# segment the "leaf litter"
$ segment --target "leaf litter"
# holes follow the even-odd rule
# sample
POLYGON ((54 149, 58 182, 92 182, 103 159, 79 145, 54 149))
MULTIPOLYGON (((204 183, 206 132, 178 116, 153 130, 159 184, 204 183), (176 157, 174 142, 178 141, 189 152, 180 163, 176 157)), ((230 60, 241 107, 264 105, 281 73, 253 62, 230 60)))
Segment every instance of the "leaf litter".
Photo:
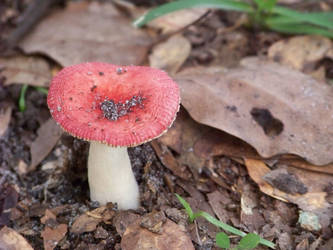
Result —
MULTIPOLYGON (((0 160, 12 153, 12 159, 1 162, 0 176, 3 183, 13 183, 21 200, 11 205, 10 214, 2 213, 13 232, 5 231, 5 236, 15 237, 20 244, 30 244, 35 249, 73 248, 82 249, 133 249, 133 243, 139 250, 148 245, 160 249, 170 248, 172 243, 179 244, 172 249, 213 249, 217 228, 203 220, 198 219, 195 224, 188 224, 186 216, 172 193, 176 192, 186 198, 195 210, 203 210, 246 232, 255 231, 268 240, 275 240, 281 249, 308 247, 315 249, 317 245, 329 250, 332 231, 326 223, 333 217, 330 213, 332 201, 331 158, 324 152, 316 157, 300 146, 301 150, 295 152, 291 145, 296 141, 288 142, 281 140, 279 136, 299 124, 290 124, 283 114, 297 110, 312 111, 305 100, 297 105, 282 98, 286 110, 277 112, 274 105, 266 101, 283 96, 282 87, 294 102, 299 96, 299 92, 293 92, 297 86, 310 82, 313 89, 306 94, 321 93, 316 97, 326 103, 330 91, 323 83, 311 80, 300 73, 260 59, 245 59, 241 66, 231 69, 240 59, 249 53, 249 36, 241 30, 230 30, 226 33, 216 27, 225 25, 220 17, 221 13, 213 13, 209 19, 191 27, 183 33, 185 38, 193 46, 180 59, 165 52, 163 46, 170 46, 161 42, 163 63, 156 65, 191 83, 194 89, 200 77, 205 77, 203 83, 208 86, 216 81, 235 79, 244 85, 230 92, 249 90, 246 86, 257 86, 251 93, 262 95, 263 105, 254 105, 252 98, 236 95, 229 99, 224 109, 210 110, 219 105, 206 105, 205 97, 213 99, 216 89, 199 90, 200 96, 183 88, 183 106, 174 125, 163 137, 149 145, 145 145, 129 150, 134 170, 142 191, 141 208, 136 211, 118 211, 111 207, 99 207, 89 202, 85 172, 87 144, 63 134, 44 117, 31 116, 33 110, 47 112, 46 105, 31 105, 37 96, 28 94, 29 127, 25 115, 20 114, 15 107, 11 110, 10 121, 4 122, 6 130, 0 142, 0 160), (233 126, 247 125, 244 130, 257 128, 251 132, 252 140, 215 125, 222 113, 238 113, 242 118, 243 113, 238 103, 230 100, 238 101, 247 108, 243 122, 233 122, 233 126), (206 108, 207 112, 198 120, 194 114, 206 108), (230 68, 215 68, 208 65, 213 62, 230 68), (261 140, 267 143, 259 146, 252 141, 261 140), (9 148, 5 146, 10 134, 12 141, 9 148), (280 82, 275 78, 271 84, 272 75, 281 77, 280 82), (197 74, 190 73, 189 65, 195 70, 197 74), (317 85, 323 85, 325 90, 318 90, 317 85), (253 85, 257 81, 267 84, 253 85), (258 184, 261 193, 251 180, 258 184), (13 141, 20 147, 12 147, 13 141), (202 63, 206 68, 195 66, 202 63), (272 149, 270 142, 278 148, 272 149), (22 137, 18 141, 16 133, 22 137), (301 211, 298 217, 297 206, 301 211)), ((129 22, 111 5, 93 2, 89 3, 70 3, 66 10, 56 10, 35 28, 20 45, 28 53, 40 53, 46 55, 63 66, 86 60, 103 60, 127 64, 143 62, 151 40, 146 33, 129 28, 129 22), (101 20, 118 20, 119 34, 112 39, 101 20), (100 25, 93 32, 83 33, 82 26, 88 20, 96 20, 100 25), (43 33, 48 34, 46 29, 55 24, 65 27, 64 33, 59 30, 49 35, 49 41, 43 40, 43 33), (126 29, 125 47, 109 46, 126 29), (91 44, 100 44, 97 49, 91 51, 91 44), (80 17, 84 14, 88 17, 85 21, 80 17), (77 37, 83 42, 75 44, 77 37), (140 46, 133 50, 133 43, 140 46)), ((10 80, 11 85, 0 91, 15 101, 18 96, 17 86, 10 80)), ((328 114, 319 118, 321 123, 311 124, 320 131, 327 121, 328 114)), ((323 57, 329 57, 327 53, 309 63, 320 63, 323 57)), ((316 145, 321 139, 307 142, 308 146, 316 145)), ((233 121, 229 116, 223 117, 225 124, 233 121)), ((51 69, 47 68, 43 74, 52 75, 51 69)), ((172 42, 171 49, 177 50, 177 43, 172 42)), ((153 46, 151 56, 160 48, 153 46)), ((181 15, 186 23, 190 22, 185 15, 181 15)), ((323 143, 329 152, 329 146, 324 139, 323 143)), ((183 23, 180 27, 170 27, 174 30, 184 27, 183 23)), ((225 92, 217 98, 223 100, 225 92)), ((239 242, 237 238, 232 240, 232 244, 239 242)), ((303 65, 307 66, 309 61, 304 60, 303 65)), ((205 13, 196 13, 196 18, 205 13)), ((156 31, 150 28, 150 35, 156 31)), ((295 129, 301 137, 302 132, 295 129)), ((330 135, 330 130, 323 131, 330 135)))

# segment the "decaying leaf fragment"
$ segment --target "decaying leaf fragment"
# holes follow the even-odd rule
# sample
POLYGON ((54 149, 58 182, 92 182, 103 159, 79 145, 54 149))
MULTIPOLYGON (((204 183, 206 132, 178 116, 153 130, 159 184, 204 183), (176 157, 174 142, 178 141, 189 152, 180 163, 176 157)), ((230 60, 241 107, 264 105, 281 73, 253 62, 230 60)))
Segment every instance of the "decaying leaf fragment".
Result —
POLYGON ((243 59, 241 67, 228 70, 217 68, 206 68, 196 67, 185 70, 176 75, 176 81, 180 84, 182 92, 182 104, 196 121, 222 130, 247 142, 255 148, 262 157, 269 157, 279 154, 289 153, 298 155, 315 164, 320 165, 327 164, 333 161, 333 88, 319 82, 304 74, 272 62, 262 61, 257 58, 243 59))
POLYGON ((291 202, 298 205, 300 209, 308 213, 314 214, 317 217, 321 227, 327 227, 330 221, 333 217, 333 206, 326 200, 327 192, 333 182, 333 176, 331 175, 309 171, 288 166, 282 166, 271 171, 262 160, 245 159, 245 164, 251 178, 258 184, 261 191, 271 196, 286 202, 291 202))

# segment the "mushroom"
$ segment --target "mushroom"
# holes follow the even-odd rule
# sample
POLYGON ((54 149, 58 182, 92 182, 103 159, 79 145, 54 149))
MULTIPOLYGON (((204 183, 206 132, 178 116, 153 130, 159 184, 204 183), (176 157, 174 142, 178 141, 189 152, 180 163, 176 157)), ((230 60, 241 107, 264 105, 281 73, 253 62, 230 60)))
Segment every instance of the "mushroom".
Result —
POLYGON ((66 67, 59 72, 51 81, 47 101, 51 113, 56 122, 66 131, 75 137, 90 141, 90 146, 88 160, 88 178, 91 200, 97 201, 102 205, 108 202, 117 203, 119 209, 136 209, 139 205, 139 189, 133 173, 126 147, 132 147, 149 141, 163 134, 172 124, 179 109, 180 97, 178 85, 163 71, 149 67, 139 66, 119 66, 111 64, 98 62, 90 62, 66 67))

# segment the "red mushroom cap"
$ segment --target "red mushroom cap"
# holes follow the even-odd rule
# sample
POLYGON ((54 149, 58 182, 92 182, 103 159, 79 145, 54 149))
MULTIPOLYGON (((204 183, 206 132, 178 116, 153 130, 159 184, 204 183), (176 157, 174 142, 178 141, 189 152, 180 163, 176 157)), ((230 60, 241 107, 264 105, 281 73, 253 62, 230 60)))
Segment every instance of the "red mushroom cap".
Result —
POLYGON ((47 101, 51 114, 64 130, 79 138, 92 141, 98 141, 113 146, 136 146, 159 136, 171 126, 179 109, 180 97, 178 85, 163 71, 149 67, 137 66, 119 66, 106 63, 93 62, 74 65, 63 69, 51 80, 47 101))

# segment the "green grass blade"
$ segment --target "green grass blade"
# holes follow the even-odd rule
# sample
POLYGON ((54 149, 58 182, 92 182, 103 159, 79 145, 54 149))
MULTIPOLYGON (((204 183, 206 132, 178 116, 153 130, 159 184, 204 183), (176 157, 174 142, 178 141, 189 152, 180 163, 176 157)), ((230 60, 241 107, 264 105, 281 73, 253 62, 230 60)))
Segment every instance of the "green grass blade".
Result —
MULTIPOLYGON (((268 17, 265 20, 265 22, 269 25, 280 25, 293 24, 297 24, 304 23, 303 21, 299 21, 299 19, 296 19, 292 17, 282 16, 278 16, 274 15, 276 16, 268 17)), ((332 20, 333 12, 314 12, 305 14, 311 18, 317 18, 322 20, 323 21, 329 22, 333 23, 333 18, 332 20)))
POLYGON ((278 0, 253 0, 256 4, 258 7, 258 11, 263 11, 270 12, 272 8, 276 5, 277 1, 278 0))
POLYGON ((269 27, 272 30, 283 33, 290 34, 312 34, 325 36, 331 38, 333 38, 333 32, 329 30, 318 27, 313 26, 304 24, 289 24, 281 25, 269 24, 268 28, 269 27))
POLYGON ((25 111, 26 107, 25 97, 28 87, 28 85, 26 84, 22 86, 21 89, 18 103, 19 109, 21 112, 25 111))
POLYGON ((311 13, 303 13, 293 10, 279 6, 275 6, 272 10, 272 13, 275 14, 287 17, 292 18, 301 22, 309 23, 330 29, 333 29, 333 17, 332 12, 327 13, 329 14, 322 15, 322 16, 317 13, 315 15, 311 15, 311 13))
POLYGON ((46 95, 48 94, 48 90, 45 88, 36 86, 35 89, 39 92, 43 94, 47 94, 46 95))
POLYGON ((189 217, 190 222, 193 223, 194 219, 195 219, 194 214, 189 204, 189 203, 186 202, 185 199, 183 199, 180 195, 176 194, 175 194, 180 203, 182 204, 186 211, 189 217))
POLYGON ((202 211, 201 211, 194 214, 195 218, 201 216, 214 225, 221 228, 226 231, 239 236, 243 237, 247 234, 231 226, 220 221, 206 212, 202 211))
POLYGON ((229 0, 179 0, 181 1, 176 1, 165 4, 151 10, 147 13, 139 18, 133 23, 135 27, 140 27, 146 24, 154 19, 170 13, 176 11, 189 8, 195 8, 199 7, 210 8, 218 8, 226 10, 238 11, 245 12, 252 12, 254 11, 251 5, 245 2, 229 0))

